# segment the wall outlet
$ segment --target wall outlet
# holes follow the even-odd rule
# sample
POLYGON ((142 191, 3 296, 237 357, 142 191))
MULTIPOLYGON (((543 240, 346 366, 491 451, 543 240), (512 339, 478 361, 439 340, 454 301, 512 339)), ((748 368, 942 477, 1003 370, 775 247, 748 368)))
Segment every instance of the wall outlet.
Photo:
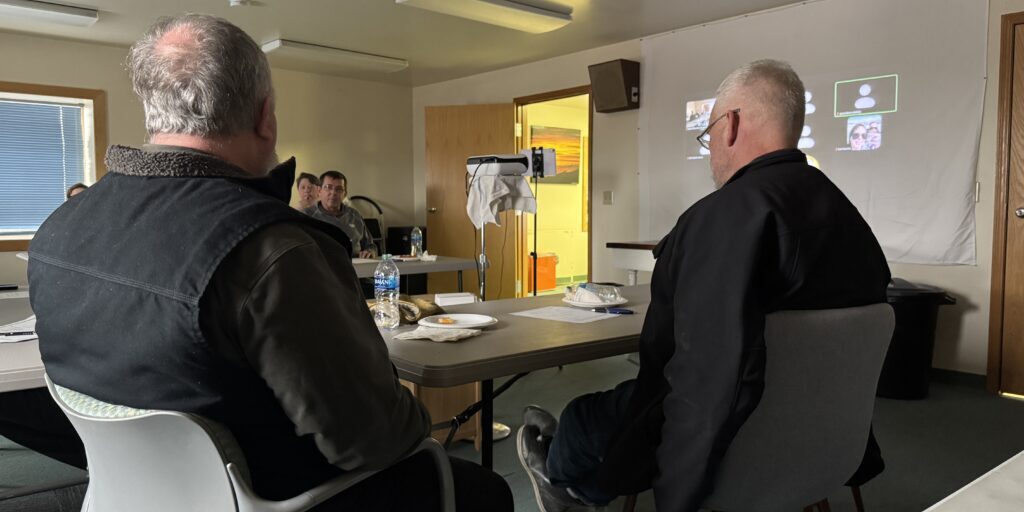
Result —
POLYGON ((603 205, 613 205, 614 201, 614 194, 612 190, 603 191, 603 205))

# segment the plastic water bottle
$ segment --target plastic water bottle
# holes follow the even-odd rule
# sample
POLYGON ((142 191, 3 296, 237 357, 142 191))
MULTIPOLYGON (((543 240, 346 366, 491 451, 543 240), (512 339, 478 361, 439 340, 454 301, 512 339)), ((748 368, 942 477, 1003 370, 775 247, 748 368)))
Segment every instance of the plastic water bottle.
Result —
POLYGON ((423 238, 421 229, 417 226, 411 230, 410 235, 411 255, 415 257, 421 256, 423 251, 423 238))
POLYGON ((374 320, 378 327, 391 329, 397 327, 400 321, 400 313, 398 304, 400 272, 390 254, 385 254, 375 270, 374 275, 374 285, 376 305, 374 309, 374 320))

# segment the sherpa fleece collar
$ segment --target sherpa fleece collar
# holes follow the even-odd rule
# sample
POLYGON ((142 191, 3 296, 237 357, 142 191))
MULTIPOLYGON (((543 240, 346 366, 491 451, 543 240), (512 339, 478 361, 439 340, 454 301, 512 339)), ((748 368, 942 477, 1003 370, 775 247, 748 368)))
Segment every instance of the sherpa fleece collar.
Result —
POLYGON ((106 164, 110 172, 129 176, 148 177, 180 177, 229 178, 241 180, 253 187, 286 202, 290 200, 291 186, 295 171, 295 161, 294 156, 278 165, 264 177, 255 177, 238 167, 214 156, 192 151, 145 151, 127 146, 113 145, 108 148, 106 156, 106 164))

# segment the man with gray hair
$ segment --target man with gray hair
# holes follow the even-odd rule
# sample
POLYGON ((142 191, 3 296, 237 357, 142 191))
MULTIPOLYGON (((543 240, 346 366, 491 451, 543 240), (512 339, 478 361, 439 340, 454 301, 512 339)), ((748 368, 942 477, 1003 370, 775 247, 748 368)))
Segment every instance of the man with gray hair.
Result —
MULTIPOLYGON (((711 175, 717 190, 690 207, 653 251, 657 261, 651 281, 651 300, 640 339, 639 376, 608 391, 579 396, 566 407, 558 420, 541 408, 527 407, 518 437, 519 457, 534 485, 540 509, 549 512, 606 504, 616 496, 637 493, 653 486, 658 510, 697 511, 712 489, 715 471, 738 429, 757 406, 764 387, 765 357, 764 316, 778 310, 842 308, 884 302, 890 275, 884 255, 874 235, 857 210, 823 173, 807 164, 806 156, 796 148, 804 118, 804 88, 797 74, 784 62, 760 59, 736 70, 721 83, 707 127, 696 141, 710 151, 711 175)), ((876 445, 868 450, 861 468, 849 484, 860 484, 882 470, 876 445)))
MULTIPOLYGON (((405 458, 429 433, 431 420, 422 404, 398 381, 385 344, 370 315, 350 260, 351 244, 342 231, 287 207, 295 168, 294 158, 277 165, 275 104, 269 65, 258 45, 239 28, 217 17, 189 14, 160 20, 129 50, 128 63, 134 90, 142 100, 150 142, 139 149, 113 145, 107 152, 108 174, 83 195, 57 209, 37 232, 30 249, 29 279, 44 365, 54 383, 107 402, 139 409, 162 409, 195 413, 228 427, 243 452, 254 490, 264 499, 279 500, 292 497, 345 472, 370 469, 384 470, 320 506, 316 510, 438 510, 440 491, 433 464, 425 453, 405 458)), ((463 461, 451 461, 459 510, 511 510, 511 493, 499 475, 463 461)))

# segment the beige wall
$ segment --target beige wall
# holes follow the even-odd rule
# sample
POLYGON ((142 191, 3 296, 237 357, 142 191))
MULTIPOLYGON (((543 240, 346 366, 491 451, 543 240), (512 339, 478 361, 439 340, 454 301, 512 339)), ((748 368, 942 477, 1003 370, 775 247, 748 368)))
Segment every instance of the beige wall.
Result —
POLYGON ((412 144, 410 127, 412 107, 410 87, 370 82, 278 69, 273 69, 273 76, 277 95, 279 132, 278 154, 282 159, 295 155, 298 166, 297 172, 308 172, 317 175, 329 169, 339 170, 348 177, 350 195, 365 195, 375 200, 385 211, 387 225, 408 225, 413 221, 412 144))
MULTIPOLYGON (((441 83, 413 88, 413 174, 415 197, 415 212, 420 222, 424 222, 426 216, 424 113, 425 106, 495 103, 512 103, 514 98, 589 84, 588 65, 620 58, 639 60, 640 50, 639 39, 590 50, 551 59, 441 83)), ((614 268, 604 248, 606 242, 634 240, 637 232, 637 132, 638 110, 609 114, 594 114, 593 127, 592 181, 593 195, 591 244, 593 248, 592 279, 626 281, 625 271, 614 268), (614 190, 615 204, 608 206, 600 202, 604 190, 614 190)))
MULTIPOLYGON (((278 103, 279 140, 278 151, 281 158, 296 155, 300 171, 307 170, 317 174, 329 168, 343 170, 351 181, 351 193, 377 198, 385 209, 386 220, 390 225, 407 224, 413 220, 411 166, 411 88, 314 74, 274 69, 273 73, 278 103)), ((132 92, 123 64, 126 48, 6 33, 0 33, 0 80, 101 89, 107 91, 109 143, 139 146, 145 138, 141 105, 132 92)), ((0 283, 26 283, 25 263, 9 253, 0 253, 0 283)))

